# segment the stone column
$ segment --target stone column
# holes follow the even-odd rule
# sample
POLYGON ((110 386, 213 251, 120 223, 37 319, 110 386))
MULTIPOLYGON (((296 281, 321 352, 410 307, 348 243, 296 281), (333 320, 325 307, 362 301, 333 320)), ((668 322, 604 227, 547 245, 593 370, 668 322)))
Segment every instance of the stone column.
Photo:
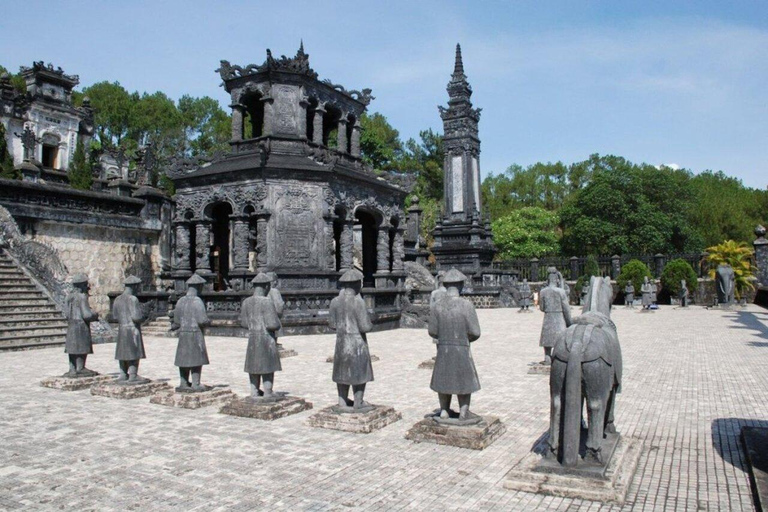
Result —
POLYGON ((190 221, 178 221, 174 223, 175 238, 174 249, 174 254, 175 258, 174 263, 175 269, 181 271, 191 271, 191 265, 190 256, 192 252, 192 248, 190 246, 190 221))
POLYGON ((325 223, 324 227, 325 229, 326 251, 326 269, 330 271, 336 271, 336 252, 334 236, 334 219, 337 217, 331 213, 328 213, 323 216, 325 223))
POLYGON ((249 255, 250 235, 248 221, 248 217, 243 215, 232 215, 233 231, 232 257, 233 265, 233 271, 239 273, 249 271, 249 255))
POLYGON ((347 129, 348 119, 342 116, 342 118, 338 120, 337 137, 337 150, 344 153, 348 153, 347 140, 347 129))
POLYGON ((579 276, 579 267, 578 262, 579 258, 575 256, 574 256, 570 258, 570 279, 573 280, 577 280, 579 276))
POLYGON ((655 269, 654 277, 659 278, 661 277, 663 270, 665 266, 665 259, 666 259, 664 255, 659 253, 659 254, 654 255, 654 271, 655 269))
POLYGON ((620 273, 621 269, 621 257, 618 255, 613 255, 611 258, 611 277, 614 281, 617 279, 620 273))
POLYGON ((354 248, 353 231, 354 219, 346 218, 342 225, 342 230, 340 240, 340 249, 341 253, 340 258, 340 262, 341 270, 344 271, 350 269, 353 263, 353 254, 354 248))
POLYGON ((765 237, 766 233, 766 227, 759 225, 755 228, 754 232, 757 237, 753 244, 755 255, 756 267, 757 267, 755 275, 760 285, 768 286, 768 241, 765 237))
POLYGON ((530 274, 529 281, 539 281, 539 259, 534 257, 530 259, 530 274))
POLYGON ((257 259, 257 272, 267 271, 268 262, 268 239, 267 234, 268 220, 270 216, 270 211, 262 210, 255 213, 257 221, 256 246, 257 259))
POLYGON ((212 271, 210 265, 210 221, 204 220, 199 220, 195 223, 196 237, 196 246, 195 250, 196 256, 196 273, 201 274, 210 274, 212 271))
POLYGON ((362 155, 361 154, 360 141, 362 128, 358 119, 355 119, 351 135, 350 148, 351 146, 351 155, 358 158, 362 155))
POLYGON ((274 99, 270 96, 266 95, 259 100, 263 102, 264 117, 263 124, 262 136, 271 135, 273 134, 274 110, 274 99))
POLYGON ((395 231, 395 236, 394 236, 392 268, 394 272, 402 272, 404 268, 404 259, 405 253, 404 249, 403 228, 398 227, 395 231))
POLYGON ((299 103, 300 107, 299 112, 299 130, 298 134, 300 138, 307 138, 307 117, 308 113, 307 110, 310 104, 307 97, 302 97, 299 103))
POLYGON ((229 106, 232 108, 232 123, 231 127, 232 131, 231 136, 234 142, 242 141, 243 137, 244 105, 235 103, 229 106))
POLYGON ((314 112, 313 121, 313 141, 315 144, 322 145, 323 129, 323 118, 326 111, 322 106, 322 104, 318 104, 318 105, 314 112))
POLYGON ((389 272, 389 232, 390 226, 386 224, 382 224, 378 229, 377 244, 377 268, 376 272, 380 274, 387 273, 389 272))

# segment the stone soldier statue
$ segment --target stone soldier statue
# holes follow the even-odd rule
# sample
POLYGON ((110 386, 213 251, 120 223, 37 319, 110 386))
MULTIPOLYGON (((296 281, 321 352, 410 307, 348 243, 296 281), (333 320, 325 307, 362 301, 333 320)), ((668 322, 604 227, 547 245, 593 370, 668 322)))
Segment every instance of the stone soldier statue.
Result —
POLYGON ((441 270, 437 272, 436 281, 436 288, 431 292, 430 297, 430 307, 432 307, 435 302, 446 295, 446 289, 443 282, 445 271, 441 270))
POLYGON ((529 285, 527 279, 523 279, 523 281, 520 287, 520 311, 528 311, 531 304, 532 293, 529 285))
POLYGON ((350 269, 341 276, 339 283, 343 288, 341 293, 331 301, 329 312, 329 327, 336 331, 336 340, 332 379, 337 385, 339 407, 346 408, 352 405, 353 409, 360 410, 369 406, 364 400, 366 384, 374 379, 366 333, 371 331, 373 327, 364 301, 360 294, 363 275, 358 269, 350 269), (350 385, 352 387, 354 399, 351 403, 348 397, 350 385))
POLYGON ((688 305, 689 289, 688 291, 686 280, 681 280, 681 285, 680 289, 679 294, 680 307, 686 308, 688 305))
POLYGON ((557 282, 557 286, 565 291, 567 299, 568 298, 570 298, 570 288, 561 272, 558 271, 557 274, 558 278, 557 282))
POLYGON ((439 301, 431 311, 428 327, 429 335, 438 340, 437 353, 430 386, 432 390, 438 393, 440 405, 440 419, 445 420, 450 418, 450 408, 452 395, 457 395, 460 407, 459 420, 470 420, 469 408, 471 399, 471 394, 481 389, 477 373, 471 353, 470 344, 479 338, 481 333, 479 322, 473 304, 459 295, 466 278, 459 270, 452 269, 444 276, 444 283, 447 289, 446 297, 439 301))
POLYGON ((625 300, 625 306, 628 308, 634 308, 634 297, 635 289, 631 281, 628 281, 626 285, 624 290, 625 300))
POLYGON ((587 298, 590 292, 590 285, 589 283, 585 283, 582 287, 581 292, 581 296, 580 305, 585 305, 587 301, 587 298))
POLYGON ((120 369, 120 375, 117 380, 124 383, 142 383, 148 381, 138 376, 139 360, 146 358, 140 326, 144 318, 141 306, 133 290, 142 282, 139 278, 134 276, 130 276, 124 280, 125 291, 114 300, 112 315, 119 323, 116 346, 115 359, 119 361, 120 369))
POLYGON ((273 390, 274 378, 274 373, 282 370, 280 358, 277 346, 275 333, 280 329, 281 325, 273 299, 268 296, 271 280, 265 273, 261 272, 251 281, 254 285, 254 292, 252 296, 245 299, 242 304, 240 320, 242 326, 248 329, 248 343, 244 371, 250 375, 251 398, 255 399, 259 397, 274 398, 275 394, 273 390), (260 390, 260 381, 263 381, 264 390, 260 390))
POLYGON ((642 301, 642 308, 648 310, 653 302, 653 291, 649 278, 645 275, 644 281, 641 287, 642 301))
MULTIPOLYGON (((267 272, 266 274, 270 279, 270 286, 268 296, 273 301, 278 317, 282 322, 285 304, 284 300, 277 286, 278 276, 275 272, 267 272)), ((275 332, 276 341, 283 334, 281 326, 280 330, 275 332)), ((282 345, 278 342, 277 343, 278 348, 281 349, 282 345)))
POLYGON ((542 289, 539 296, 539 309, 545 313, 540 339, 540 346, 544 348, 545 358, 542 364, 547 365, 551 365, 551 355, 552 349, 561 333, 564 332, 571 323, 570 307, 568 301, 565 291, 557 286, 558 273, 556 268, 550 266, 547 270, 548 274, 548 286, 542 289))
POLYGON ((69 358, 69 371, 65 376, 70 377, 80 377, 97 375, 85 367, 87 355, 93 353, 91 333, 89 324, 98 319, 98 314, 91 310, 88 299, 89 284, 87 276, 78 273, 72 278, 73 291, 67 295, 64 307, 64 313, 68 321, 68 326, 65 345, 65 351, 69 358))
POLYGON ((657 304, 658 298, 658 286, 656 282, 655 281, 651 281, 651 296, 652 304, 657 304))
POLYGON ((203 328, 211 324, 203 302, 198 293, 207 280, 194 273, 186 282, 188 286, 186 295, 180 298, 173 313, 173 319, 172 330, 179 330, 179 338, 174 365, 179 368, 180 384, 176 391, 203 391, 207 389, 201 382, 201 376, 202 366, 209 363, 203 328))

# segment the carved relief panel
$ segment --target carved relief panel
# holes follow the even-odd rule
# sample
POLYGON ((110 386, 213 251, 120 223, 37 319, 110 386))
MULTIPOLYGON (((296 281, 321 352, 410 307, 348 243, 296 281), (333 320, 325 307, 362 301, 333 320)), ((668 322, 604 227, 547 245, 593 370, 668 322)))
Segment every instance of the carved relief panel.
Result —
POLYGON ((307 184, 296 185, 284 184, 273 184, 271 190, 273 215, 270 222, 269 239, 269 264, 284 269, 302 269, 323 270, 323 249, 325 245, 325 222, 323 218, 323 203, 321 187, 307 184))

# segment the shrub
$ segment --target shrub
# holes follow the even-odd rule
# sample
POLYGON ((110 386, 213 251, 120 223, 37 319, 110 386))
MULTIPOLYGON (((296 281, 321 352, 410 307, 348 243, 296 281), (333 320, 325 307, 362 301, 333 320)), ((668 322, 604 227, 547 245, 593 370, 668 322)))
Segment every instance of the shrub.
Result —
POLYGON ((716 269, 719 264, 728 264, 733 268, 735 276, 735 296, 740 299, 744 291, 755 289, 751 281, 753 274, 751 260, 752 262, 753 250, 744 242, 738 242, 731 240, 727 240, 720 244, 709 247, 705 250, 710 254, 707 258, 709 265, 709 276, 714 279, 715 277, 716 269))
POLYGON ((621 271, 617 279, 618 288, 623 291, 628 282, 631 282, 634 287, 636 294, 639 293, 645 277, 652 278, 652 275, 648 266, 641 261, 634 258, 621 267, 621 271))
POLYGON ((78 138, 75 151, 68 172, 69 183, 74 188, 84 190, 88 190, 92 187, 93 179, 92 172, 90 163, 87 158, 82 140, 82 138, 78 138))
POLYGON ((676 259, 671 261, 665 266, 661 276, 661 282, 663 289, 667 290, 672 297, 676 297, 680 291, 681 285, 681 280, 685 279, 687 287, 691 293, 697 290, 698 284, 697 276, 691 265, 686 261, 682 259, 676 259))

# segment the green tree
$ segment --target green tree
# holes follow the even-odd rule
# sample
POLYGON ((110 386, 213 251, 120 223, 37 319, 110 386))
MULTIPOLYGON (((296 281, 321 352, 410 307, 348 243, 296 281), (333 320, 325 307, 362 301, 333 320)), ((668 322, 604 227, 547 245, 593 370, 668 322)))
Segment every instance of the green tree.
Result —
POLYGON ((443 174, 444 148, 442 135, 436 133, 429 129, 419 132, 420 142, 410 138, 405 144, 405 150, 400 162, 400 170, 404 172, 411 172, 416 174, 416 184, 413 192, 422 199, 429 198, 442 201, 443 193, 443 174))
POLYGON ((556 232, 559 220, 557 214, 538 207, 524 207, 492 222, 494 240, 499 250, 496 258, 503 259, 530 258, 556 254, 559 248, 558 237, 556 232))
POLYGON ((26 93, 26 82, 20 73, 12 73, 0 64, 0 76, 6 73, 8 74, 11 82, 15 90, 20 93, 26 93))
POLYGON ((599 265, 595 256, 589 255, 586 260, 583 272, 582 273, 577 280, 575 284, 575 289, 578 294, 580 294, 583 288, 589 282, 591 277, 597 277, 601 275, 599 265))
POLYGON ((83 143, 81 138, 78 139, 72 161, 68 169, 68 176, 70 185, 75 189, 90 190, 93 182, 93 177, 90 163, 87 158, 83 143))
POLYGON ((209 97, 195 98, 184 94, 178 102, 178 110, 180 114, 185 137, 185 151, 189 156, 206 155, 211 155, 218 151, 223 151, 230 147, 228 143, 231 137, 231 117, 221 107, 217 101, 209 97))
POLYGON ((83 95, 89 97, 94 113, 94 129, 96 138, 103 148, 117 148, 133 129, 133 106, 136 98, 130 94, 117 82, 112 83, 102 81, 83 89, 83 95))
POLYGON ((391 126, 385 116, 379 113, 374 113, 370 115, 364 113, 359 120, 362 130, 360 141, 361 152, 363 160, 377 170, 386 170, 397 169, 403 152, 403 145, 400 139, 398 131, 391 126))
POLYGON ((635 294, 639 294, 645 277, 652 278, 652 275, 647 265, 641 261, 636 259, 632 259, 623 266, 617 279, 617 283, 621 291, 628 284, 626 283, 631 282, 635 290, 635 294))
POLYGON ((698 287, 698 281, 696 273, 689 263, 685 260, 681 259, 675 259, 666 264, 660 278, 663 289, 667 290, 672 297, 677 297, 681 289, 681 280, 686 280, 686 285, 690 292, 695 292, 698 287))

